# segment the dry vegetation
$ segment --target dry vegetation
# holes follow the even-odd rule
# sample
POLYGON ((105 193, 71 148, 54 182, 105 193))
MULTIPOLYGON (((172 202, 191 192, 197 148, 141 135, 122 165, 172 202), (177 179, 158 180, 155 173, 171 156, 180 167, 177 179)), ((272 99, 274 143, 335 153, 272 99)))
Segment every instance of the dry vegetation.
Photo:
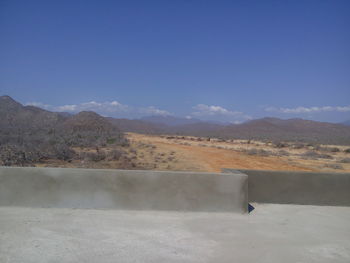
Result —
MULTIPOLYGON (((267 130, 270 137, 280 141, 267 141, 268 136, 261 140, 233 139, 229 137, 216 138, 172 135, 149 135, 134 133, 125 134, 118 126, 125 127, 116 123, 93 112, 83 112, 73 115, 66 115, 48 111, 32 106, 24 106, 7 96, 0 96, 0 165, 11 166, 44 166, 67 167, 100 168, 175 170, 210 171, 218 172, 223 168, 282 170, 331 171, 350 172, 350 146, 342 146, 322 145, 316 142, 310 143, 292 142, 293 138, 283 141, 281 137, 271 132, 271 125, 280 127, 285 135, 285 129, 290 130, 294 136, 306 133, 314 136, 322 134, 328 138, 334 138, 335 132, 348 143, 347 136, 349 128, 339 125, 299 120, 282 120, 267 118, 250 122, 231 132, 231 136, 239 138, 239 134, 249 135, 249 131, 262 136, 267 130)), ((127 124, 134 123, 137 127, 141 122, 148 131, 151 125, 140 121, 127 120, 127 124)), ((207 124, 195 125, 198 130, 208 129, 207 124)), ((171 133, 185 134, 175 130, 171 133)), ((301 136, 298 140, 309 138, 301 136)))
POLYGON ((350 151, 348 146, 315 145, 311 144, 280 142, 264 142, 248 140, 227 140, 212 138, 185 136, 161 136, 127 133, 128 144, 123 147, 112 145, 107 145, 93 148, 89 147, 81 148, 73 148, 78 157, 69 162, 52 159, 36 164, 36 166, 48 166, 94 168, 146 169, 159 170, 182 170, 218 172, 223 168, 282 170, 350 172, 350 151))
POLYGON ((154 163, 154 169, 188 170, 207 171, 219 171, 225 167, 233 168, 250 169, 287 170, 320 171, 350 172, 350 151, 348 146, 315 145, 315 144, 279 142, 265 142, 246 140, 227 140, 212 138, 185 136, 157 136, 128 133, 126 137, 130 140, 130 145, 137 151, 143 152, 138 157, 138 161, 150 164, 154 163), (152 151, 145 151, 138 145, 151 145, 154 147, 152 151), (166 157, 173 151, 173 158, 167 159, 166 157))

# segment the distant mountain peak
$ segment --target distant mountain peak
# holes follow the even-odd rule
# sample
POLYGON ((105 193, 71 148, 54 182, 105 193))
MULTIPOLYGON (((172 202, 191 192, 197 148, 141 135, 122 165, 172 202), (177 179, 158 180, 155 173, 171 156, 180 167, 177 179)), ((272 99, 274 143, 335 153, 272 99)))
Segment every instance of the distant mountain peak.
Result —
POLYGON ((95 130, 102 131, 110 131, 117 130, 117 127, 113 126, 107 119, 96 113, 92 111, 83 111, 71 117, 64 123, 64 127, 69 130, 82 131, 87 131, 95 129, 95 130))
POLYGON ((10 106, 21 107, 23 106, 18 102, 16 101, 12 98, 10 96, 4 95, 5 96, 0 96, 0 103, 1 105, 5 105, 6 107, 10 106))
POLYGON ((91 111, 82 111, 78 113, 74 116, 79 117, 101 117, 103 116, 101 116, 95 112, 91 111))
POLYGON ((0 96, 0 99, 3 100, 7 100, 11 101, 16 102, 14 99, 7 95, 2 95, 4 96, 0 96))

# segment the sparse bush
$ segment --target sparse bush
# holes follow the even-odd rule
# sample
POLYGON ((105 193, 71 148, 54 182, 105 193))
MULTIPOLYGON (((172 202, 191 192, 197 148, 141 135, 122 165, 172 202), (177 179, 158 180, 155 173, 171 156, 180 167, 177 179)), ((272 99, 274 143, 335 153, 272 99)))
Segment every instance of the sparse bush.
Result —
POLYGON ((261 149, 260 149, 253 148, 248 150, 245 152, 249 155, 253 155, 266 156, 270 156, 274 154, 270 151, 268 151, 261 149))
POLYGON ((88 161, 90 161, 97 162, 105 159, 106 158, 106 154, 102 151, 98 151, 100 152, 86 152, 84 155, 84 159, 88 161))
POLYGON ((334 163, 328 164, 330 163, 326 164, 323 166, 327 168, 338 169, 344 169, 342 165, 338 164, 332 164, 334 163))
POLYGON ((335 147, 325 147, 319 146, 317 150, 325 152, 332 152, 336 153, 334 152, 339 152, 340 150, 339 148, 335 147))
POLYGON ((350 163, 350 158, 345 158, 343 159, 342 160, 341 158, 340 163, 350 163))
POLYGON ((131 150, 130 148, 130 153, 135 154, 137 154, 137 152, 133 147, 131 150))
POLYGON ((340 149, 336 147, 333 147, 329 150, 332 152, 340 152, 340 149))
POLYGON ((109 144, 114 144, 116 141, 116 139, 114 138, 107 138, 106 143, 109 144))
POLYGON ((306 159, 316 159, 320 158, 325 159, 333 159, 333 157, 327 154, 321 154, 314 151, 309 151, 305 152, 299 155, 302 157, 306 159))
POLYGON ((11 146, 7 145, 3 146, 1 146, 0 151, 0 157, 1 165, 8 166, 13 166, 11 165, 18 166, 26 166, 30 163, 26 160, 25 152, 21 149, 18 147, 11 146))
POLYGON ((350 153, 350 148, 348 148, 343 151, 346 153, 350 153))
POLYGON ((290 155, 289 152, 288 152, 284 150, 279 150, 277 153, 278 156, 289 156, 290 155))
POLYGON ((9 166, 34 166, 34 163, 39 162, 43 159, 46 159, 51 153, 44 148, 41 150, 38 149, 38 147, 30 144, 26 145, 7 144, 8 145, 0 145, 0 165, 9 166))
POLYGON ((275 148, 283 148, 288 146, 288 144, 281 142, 276 142, 274 145, 275 148))
POLYGON ((57 144, 53 146, 53 156, 51 157, 61 160, 68 161, 72 159, 75 156, 75 152, 65 144, 64 144, 60 143, 62 144, 57 144))
POLYGON ((293 144, 292 147, 294 149, 301 149, 305 147, 306 146, 302 143, 295 143, 297 144, 293 144))
POLYGON ((123 151, 117 149, 113 149, 113 150, 108 152, 107 157, 107 159, 112 160, 119 160, 124 153, 123 151))
POLYGON ((308 147, 315 147, 316 146, 315 143, 310 142, 305 145, 308 147))
POLYGON ((136 163, 132 161, 132 159, 127 156, 123 155, 119 160, 119 168, 126 169, 135 169, 133 168, 137 167, 136 163))

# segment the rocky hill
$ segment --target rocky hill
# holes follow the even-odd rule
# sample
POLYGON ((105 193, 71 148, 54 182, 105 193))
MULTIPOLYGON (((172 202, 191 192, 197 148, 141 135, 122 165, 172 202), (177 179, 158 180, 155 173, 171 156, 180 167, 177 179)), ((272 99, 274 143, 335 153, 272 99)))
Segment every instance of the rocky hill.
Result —
POLYGON ((67 117, 59 113, 51 112, 42 109, 37 107, 31 106, 24 106, 14 100, 8 96, 0 96, 0 127, 3 129, 15 128, 20 129, 45 129, 52 128, 67 120, 67 117))
POLYGON ((122 132, 105 118, 93 112, 84 112, 74 115, 70 115, 47 111, 37 107, 31 106, 24 106, 14 100, 8 96, 0 96, 0 165, 30 165, 33 163, 52 158, 68 160, 75 157, 75 153, 71 147, 96 147, 108 144, 123 145, 127 145, 127 141, 124 137, 122 132))

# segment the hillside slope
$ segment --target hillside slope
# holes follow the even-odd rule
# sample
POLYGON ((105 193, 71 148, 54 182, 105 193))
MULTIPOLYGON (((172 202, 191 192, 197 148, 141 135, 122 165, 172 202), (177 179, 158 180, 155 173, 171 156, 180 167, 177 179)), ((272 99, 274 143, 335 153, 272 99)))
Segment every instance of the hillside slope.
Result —
POLYGON ((82 112, 73 116, 44 110, 40 108, 32 106, 24 106, 14 100, 8 96, 0 96, 0 165, 15 165, 19 166, 26 165, 52 158, 62 160, 71 160, 76 155, 71 147, 86 147, 99 146, 107 144, 126 145, 127 141, 122 133, 116 126, 111 124, 107 119, 93 112, 82 112))
POLYGON ((294 141, 310 142, 328 144, 343 144, 350 145, 350 128, 344 125, 300 119, 293 119, 283 120, 276 118, 264 118, 262 119, 254 120, 238 125, 229 125, 220 130, 220 134, 225 137, 235 138, 250 139, 271 140, 275 141, 279 140, 294 141))

